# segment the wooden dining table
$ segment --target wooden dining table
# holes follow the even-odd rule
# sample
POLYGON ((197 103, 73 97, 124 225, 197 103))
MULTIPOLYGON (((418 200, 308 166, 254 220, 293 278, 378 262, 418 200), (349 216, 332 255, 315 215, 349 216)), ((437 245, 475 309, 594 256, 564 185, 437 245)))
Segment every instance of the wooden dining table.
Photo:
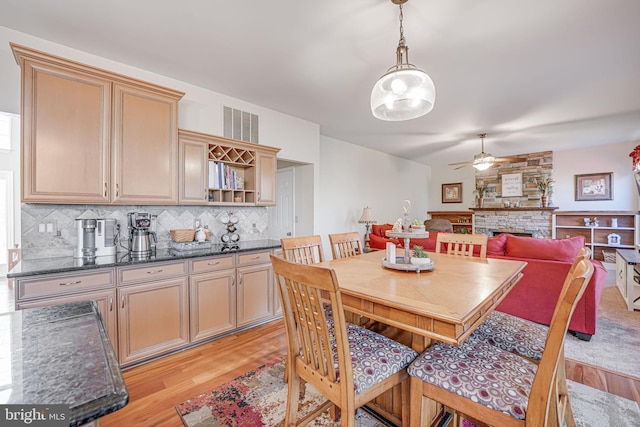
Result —
POLYGON ((437 253, 429 254, 434 263, 431 271, 403 271, 382 267, 385 251, 375 251, 357 256, 318 263, 335 271, 340 287, 345 310, 412 333, 412 348, 421 353, 433 339, 455 345, 460 345, 502 300, 521 278, 526 262, 506 259, 467 257, 437 253))
MULTIPOLYGON (((435 340, 457 345, 461 344, 503 299, 522 277, 522 271, 528 263, 520 261, 491 258, 468 257, 438 253, 429 253, 433 261, 433 269, 426 271, 404 271, 383 267, 382 263, 386 251, 375 251, 357 256, 328 261, 317 264, 334 270, 339 284, 345 311, 391 326, 410 333, 411 347, 420 354, 435 340)), ((397 425, 401 425, 402 393, 408 393, 408 388, 398 387, 384 394, 367 406, 397 425)))

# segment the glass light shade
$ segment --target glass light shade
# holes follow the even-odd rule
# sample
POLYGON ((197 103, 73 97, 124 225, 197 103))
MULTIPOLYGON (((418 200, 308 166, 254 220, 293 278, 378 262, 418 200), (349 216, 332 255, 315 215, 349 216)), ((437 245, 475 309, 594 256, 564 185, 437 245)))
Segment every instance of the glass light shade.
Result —
POLYGON ((478 170, 482 171, 488 169, 493 165, 495 161, 495 157, 490 154, 486 153, 483 152, 474 156, 474 160, 472 166, 478 170))
POLYGON ((368 207, 364 207, 366 208, 363 208, 362 214, 358 222, 367 224, 368 223, 375 223, 376 221, 372 213, 372 209, 368 207))
POLYGON ((435 102, 435 86, 430 77, 423 71, 410 64, 403 64, 399 67, 394 66, 376 82, 371 94, 371 111, 375 118, 388 121, 400 121, 413 119, 424 115, 432 110, 435 102))

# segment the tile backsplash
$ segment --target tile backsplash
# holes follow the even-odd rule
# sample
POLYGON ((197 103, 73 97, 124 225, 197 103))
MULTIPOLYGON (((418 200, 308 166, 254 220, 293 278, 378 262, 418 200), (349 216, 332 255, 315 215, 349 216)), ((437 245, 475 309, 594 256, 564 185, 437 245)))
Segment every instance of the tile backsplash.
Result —
POLYGON ((237 230, 241 241, 267 239, 268 235, 268 213, 266 207, 214 207, 192 206, 126 206, 21 204, 22 236, 22 259, 32 259, 67 256, 73 256, 73 249, 78 241, 73 221, 78 218, 112 218, 117 220, 120 227, 120 250, 125 250, 128 238, 127 219, 127 212, 146 212, 157 216, 157 228, 158 248, 167 248, 170 241, 170 229, 194 229, 195 219, 199 218, 203 226, 208 226, 214 242, 220 242, 220 236, 226 232, 226 227, 220 220, 221 215, 233 212, 239 219, 237 230))

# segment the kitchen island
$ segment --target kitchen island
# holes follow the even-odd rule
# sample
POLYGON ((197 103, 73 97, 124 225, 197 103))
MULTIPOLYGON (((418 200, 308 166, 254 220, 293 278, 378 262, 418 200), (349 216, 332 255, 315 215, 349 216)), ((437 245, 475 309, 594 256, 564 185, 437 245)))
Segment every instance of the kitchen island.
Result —
POLYGON ((86 301, 17 311, 0 315, 0 341, 4 344, 0 361, 0 376, 9 382, 1 387, 0 404, 31 405, 64 405, 68 407, 68 426, 84 425, 125 406, 128 401, 128 393, 111 344, 95 302, 86 301))

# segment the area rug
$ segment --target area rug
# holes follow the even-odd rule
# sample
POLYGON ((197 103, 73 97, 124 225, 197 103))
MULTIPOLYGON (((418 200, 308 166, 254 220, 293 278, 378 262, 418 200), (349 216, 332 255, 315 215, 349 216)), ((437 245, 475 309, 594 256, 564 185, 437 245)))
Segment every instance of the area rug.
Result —
POLYGON ((582 341, 572 335, 568 334, 565 340, 565 358, 604 368, 616 372, 635 377, 640 379, 640 363, 638 363, 638 350, 640 346, 640 311, 627 311, 617 288, 613 285, 604 288, 599 306, 596 332, 590 341, 582 341))
MULTIPOLYGON (((243 427, 282 426, 285 417, 287 386, 283 381, 284 365, 283 360, 277 360, 249 372, 229 382, 178 405, 176 409, 186 427, 243 427)), ((635 427, 640 416, 640 410, 637 403, 620 397, 569 381, 570 396, 576 422, 579 427, 635 427)), ((304 415, 325 399, 308 384, 305 397, 300 406, 300 414, 304 415)), ((358 410, 356 423, 357 427, 383 427, 387 425, 358 410)), ((336 427, 340 425, 331 421, 327 412, 308 425, 313 426, 336 427)))

